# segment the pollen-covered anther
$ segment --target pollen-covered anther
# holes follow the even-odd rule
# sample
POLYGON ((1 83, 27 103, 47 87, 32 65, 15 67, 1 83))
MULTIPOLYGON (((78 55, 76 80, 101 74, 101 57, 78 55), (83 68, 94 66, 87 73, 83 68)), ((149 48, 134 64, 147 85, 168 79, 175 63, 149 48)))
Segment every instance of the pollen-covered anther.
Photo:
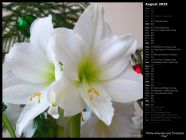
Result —
POLYGON ((100 95, 99 91, 94 88, 89 88, 88 91, 88 93, 93 93, 97 96, 101 96, 100 95))
POLYGON ((94 95, 99 96, 100 96, 100 95, 99 91, 94 88, 89 88, 88 91, 88 95, 91 102, 94 98, 94 95))
POLYGON ((29 97, 29 101, 32 101, 35 96, 39 97, 38 98, 38 103, 40 103, 40 99, 41 93, 40 92, 36 92, 31 96, 29 97))

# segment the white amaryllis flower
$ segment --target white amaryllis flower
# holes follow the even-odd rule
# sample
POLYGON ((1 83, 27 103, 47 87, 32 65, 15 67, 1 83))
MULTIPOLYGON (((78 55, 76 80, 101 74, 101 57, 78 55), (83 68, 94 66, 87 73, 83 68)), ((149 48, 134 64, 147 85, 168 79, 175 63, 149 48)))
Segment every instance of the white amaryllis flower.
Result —
POLYGON ((52 18, 53 17, 49 16, 45 18, 39 18, 34 21, 31 26, 31 30, 30 43, 22 42, 24 43, 17 43, 12 47, 10 51, 5 57, 5 64, 6 69, 3 69, 3 102, 7 103, 18 104, 22 104, 26 105, 23 110, 17 122, 16 128, 16 132, 21 135, 24 128, 37 116, 44 111, 49 107, 48 113, 52 115, 55 119, 59 116, 57 111, 57 107, 55 105, 47 101, 47 92, 49 92, 52 84, 56 80, 60 78, 61 73, 60 64, 56 61, 55 56, 53 52, 50 47, 51 47, 52 43, 51 37, 53 32, 52 18))
POLYGON ((89 120, 87 120, 81 128, 81 137, 130 137, 128 138, 135 137, 141 137, 141 128, 142 122, 139 120, 137 125, 133 120, 132 118, 137 117, 139 118, 139 114, 138 116, 134 114, 137 110, 135 110, 133 103, 113 103, 113 106, 115 110, 115 114, 113 118, 113 120, 110 126, 108 126, 106 125, 93 114, 89 120))
POLYGON ((104 20, 104 13, 103 8, 97 5, 90 5, 80 17, 73 30, 62 28, 55 29, 55 49, 56 57, 63 65, 64 72, 62 75, 62 79, 54 84, 52 94, 49 95, 49 100, 55 100, 56 105, 57 105, 64 109, 64 116, 72 116, 80 112, 87 106, 102 120, 108 125, 110 126, 114 111, 111 100, 124 103, 133 101, 142 98, 143 93, 142 80, 142 75, 135 72, 129 62, 131 54, 135 52, 137 46, 137 42, 131 35, 127 35, 120 37, 117 36, 112 33, 108 25, 104 20))

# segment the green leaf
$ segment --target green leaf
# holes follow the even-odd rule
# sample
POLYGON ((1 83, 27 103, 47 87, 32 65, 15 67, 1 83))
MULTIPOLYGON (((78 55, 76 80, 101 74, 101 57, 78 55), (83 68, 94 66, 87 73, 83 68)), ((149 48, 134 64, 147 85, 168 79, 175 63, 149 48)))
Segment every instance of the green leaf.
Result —
POLYGON ((5 114, 3 112, 3 123, 4 125, 7 129, 9 133, 12 138, 16 138, 16 136, 13 128, 12 127, 10 122, 5 114))
POLYGON ((47 138, 48 137, 56 137, 56 133, 57 127, 56 120, 52 118, 52 117, 48 115, 46 119, 45 116, 45 114, 44 113, 40 115, 34 119, 34 126, 36 129, 36 130, 33 136, 34 138, 37 137, 47 138))

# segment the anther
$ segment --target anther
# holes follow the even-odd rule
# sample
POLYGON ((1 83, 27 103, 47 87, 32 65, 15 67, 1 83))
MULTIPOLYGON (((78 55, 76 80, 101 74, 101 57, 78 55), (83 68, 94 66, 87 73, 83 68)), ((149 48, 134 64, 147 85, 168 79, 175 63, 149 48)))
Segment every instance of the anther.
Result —
POLYGON ((38 98, 38 103, 40 103, 40 99, 41 93, 40 92, 36 92, 31 96, 29 97, 29 101, 32 101, 35 96, 39 97, 38 98))

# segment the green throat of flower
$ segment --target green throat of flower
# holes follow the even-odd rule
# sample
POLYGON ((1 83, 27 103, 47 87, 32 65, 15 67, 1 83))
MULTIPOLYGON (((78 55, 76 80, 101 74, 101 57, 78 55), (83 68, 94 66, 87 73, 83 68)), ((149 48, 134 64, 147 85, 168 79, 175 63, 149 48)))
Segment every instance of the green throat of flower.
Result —
POLYGON ((50 64, 48 68, 48 70, 46 74, 47 79, 50 83, 51 82, 55 81, 55 68, 54 64, 50 64))
POLYGON ((94 61, 90 59, 85 59, 80 63, 78 71, 78 77, 80 82, 82 83, 84 79, 85 80, 88 82, 86 83, 89 83, 97 81, 99 76, 100 72, 95 62, 96 61, 94 61))

